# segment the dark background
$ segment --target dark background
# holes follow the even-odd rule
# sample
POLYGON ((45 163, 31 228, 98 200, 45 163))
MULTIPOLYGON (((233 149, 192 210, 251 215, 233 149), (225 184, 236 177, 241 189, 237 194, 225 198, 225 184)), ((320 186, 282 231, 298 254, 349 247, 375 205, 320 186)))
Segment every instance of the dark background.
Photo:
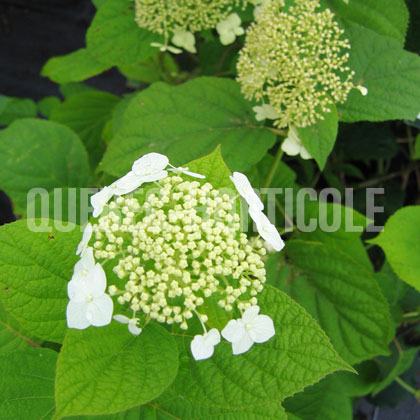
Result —
MULTIPOLYGON (((0 0, 0 94, 13 97, 30 98, 36 101, 51 95, 60 95, 58 85, 40 76, 41 69, 48 59, 54 56, 65 55, 85 46, 85 33, 95 13, 95 8, 90 0, 0 0)), ((383 407, 379 408, 374 406, 363 400, 356 404, 357 419, 364 420, 420 420, 420 404, 413 398, 409 398, 396 409, 383 407)), ((121 94, 126 91, 125 79, 119 74, 117 70, 113 69, 88 81, 89 85, 117 94, 121 94)), ((11 222, 14 218, 10 202, 7 196, 0 191, 0 224, 11 222)))

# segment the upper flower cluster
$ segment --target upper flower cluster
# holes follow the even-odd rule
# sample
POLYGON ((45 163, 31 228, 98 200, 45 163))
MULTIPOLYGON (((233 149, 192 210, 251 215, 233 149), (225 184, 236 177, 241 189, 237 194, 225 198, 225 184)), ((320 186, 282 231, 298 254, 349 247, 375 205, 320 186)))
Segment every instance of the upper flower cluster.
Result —
MULTIPOLYGON (((102 326, 110 323, 113 315, 114 320, 127 325, 131 334, 138 335, 152 319, 162 323, 179 325, 181 329, 188 330, 190 318, 196 317, 203 327, 204 335, 196 336, 190 347, 196 360, 211 356, 214 347, 220 340, 220 333, 213 329, 208 332, 206 325, 211 315, 205 310, 215 303, 226 311, 243 313, 241 319, 231 321, 222 332, 223 337, 232 343, 233 353, 238 354, 248 350, 254 342, 262 342, 274 336, 274 327, 270 318, 259 314, 257 295, 262 291, 266 279, 263 258, 266 252, 261 239, 250 240, 241 232, 240 217, 237 211, 237 195, 220 192, 207 182, 187 179, 191 177, 203 179, 203 175, 170 165, 166 156, 152 152, 137 160, 128 174, 103 189, 90 198, 97 221, 87 225, 76 253, 81 256, 68 287, 69 302, 67 310, 68 327, 83 329, 91 325, 102 326), (110 285, 103 268, 106 264, 114 273, 114 280, 110 285), (146 188, 137 189, 146 182, 146 188), (120 308, 114 312, 114 303, 120 308)), ((231 178, 239 193, 249 205, 249 212, 256 224, 261 237, 279 251, 284 245, 277 230, 263 213, 264 205, 254 191, 245 175, 235 172, 231 178)))
POLYGON ((165 41, 163 45, 155 43, 151 45, 160 47, 162 51, 167 50, 173 53, 179 53, 183 50, 168 45, 169 39, 172 36, 172 43, 178 47, 182 48, 192 53, 196 53, 194 33, 204 29, 217 28, 223 44, 232 43, 237 35, 242 35, 244 31, 240 26, 241 22, 237 14, 230 14, 234 6, 245 6, 249 0, 135 0, 136 6, 136 21, 140 27, 156 33, 164 35, 165 41))
POLYGON ((354 87, 352 83, 353 73, 347 65, 349 54, 350 44, 343 36, 343 31, 334 19, 334 15, 329 9, 321 10, 319 0, 295 0, 295 4, 286 10, 284 0, 272 0, 264 4, 258 14, 255 22, 247 31, 245 45, 241 51, 238 63, 238 80, 246 97, 250 99, 257 99, 271 106, 266 109, 258 109, 260 119, 265 118, 268 111, 268 118, 275 119, 274 125, 281 127, 293 125, 301 127, 311 125, 322 118, 322 114, 328 112, 331 104, 344 102, 350 90, 354 87))

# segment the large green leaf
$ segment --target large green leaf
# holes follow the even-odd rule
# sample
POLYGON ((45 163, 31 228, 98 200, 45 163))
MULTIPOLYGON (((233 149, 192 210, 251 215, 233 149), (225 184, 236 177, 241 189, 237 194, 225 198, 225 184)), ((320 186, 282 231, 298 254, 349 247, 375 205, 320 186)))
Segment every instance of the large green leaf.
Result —
POLYGON ((404 45, 409 21, 409 15, 407 7, 404 0, 349 0, 352 2, 347 4, 342 0, 327 0, 327 2, 335 13, 339 16, 350 20, 367 28, 371 29, 379 34, 391 37, 395 39, 403 46, 404 45))
POLYGON ((26 99, 7 97, 3 95, 0 95, 0 125, 7 125, 11 123, 15 120, 21 118, 35 117, 37 112, 36 104, 30 99, 26 99))
POLYGON ((66 336, 57 364, 56 393, 56 418, 73 415, 95 415, 116 413, 145 403, 160 395, 174 380, 178 369, 178 354, 175 339, 158 324, 149 324, 137 338, 129 333, 126 326, 113 322, 110 326, 99 328, 90 328, 86 330, 70 330, 66 336))
POLYGON ((95 167, 101 158, 105 150, 105 145, 102 139, 102 132, 107 121, 111 119, 113 111, 119 101, 118 97, 109 93, 95 90, 89 91, 73 95, 51 113, 51 120, 61 123, 69 127, 76 132, 84 143, 88 151, 92 167, 95 167))
POLYGON ((54 383, 55 365, 58 354, 51 350, 43 348, 38 349, 32 348, 12 352, 1 355, 0 362, 0 420, 16 420, 20 419, 41 420, 46 420, 51 418, 54 410, 54 383))
POLYGON ((324 114, 324 120, 322 120, 313 125, 298 129, 299 136, 304 146, 316 161, 320 169, 323 170, 328 157, 334 146, 337 137, 338 129, 338 117, 336 107, 332 106, 331 112, 324 114))
POLYGON ((135 21, 134 3, 129 0, 109 0, 99 5, 97 12, 87 33, 87 47, 90 55, 99 62, 109 65, 129 65, 147 60, 147 58, 156 53, 156 48, 150 46, 151 42, 161 41, 161 37, 150 32, 140 28, 135 21))
POLYGON ((348 362, 352 364, 368 359, 377 355, 388 353, 387 345, 390 339, 390 316, 387 302, 381 293, 374 276, 373 270, 361 261, 358 252, 353 256, 351 241, 343 242, 343 248, 337 247, 335 243, 305 241, 301 240, 289 240, 286 247, 287 255, 298 269, 290 265, 279 262, 280 266, 270 275, 269 282, 274 283, 304 306, 311 314, 317 318, 321 326, 328 335, 340 355, 348 362))
POLYGON ((279 402, 275 402, 243 407, 229 408, 221 407, 214 405, 201 404, 201 402, 187 400, 172 388, 156 400, 149 404, 148 410, 150 415, 150 420, 171 420, 175 419, 190 420, 199 420, 205 418, 216 420, 290 420, 279 402))
POLYGON ((379 35, 371 30, 355 25, 350 25, 347 31, 351 46, 349 65, 356 73, 354 82, 368 88, 368 94, 364 97, 356 88, 351 91, 346 102, 338 106, 339 118, 343 122, 367 121, 382 121, 398 119, 405 119, 414 120, 420 110, 420 56, 403 50, 399 42, 391 38, 379 35))
POLYGON ((181 354, 179 374, 174 384, 175 392, 185 403, 186 411, 193 404, 213 411, 218 409, 243 411, 243 416, 248 412, 248 417, 237 417, 251 419, 256 407, 265 405, 272 406, 281 403, 281 401, 336 370, 350 368, 336 353, 329 340, 316 322, 304 309, 285 294, 268 285, 259 296, 260 312, 268 315, 273 319, 276 331, 275 337, 263 344, 256 344, 246 354, 233 356, 230 343, 223 341, 215 348, 215 354, 208 360, 197 362, 192 358, 190 350, 191 337, 184 334, 176 336, 181 354))
POLYGON ((245 100, 241 94, 239 84, 229 79, 202 77, 178 86, 171 86, 158 82, 140 93, 130 102, 124 115, 123 125, 110 144, 102 162, 100 168, 113 175, 120 176, 130 170, 133 161, 143 154, 153 151, 167 154, 173 165, 180 165, 212 152, 220 143, 225 161, 232 170, 244 170, 260 160, 275 141, 276 135, 255 121, 252 104, 245 100))
POLYGON ((304 392, 298 394, 291 398, 286 400, 284 404, 287 411, 296 414, 302 420, 353 420, 353 410, 351 398, 344 393, 339 383, 333 375, 324 379, 318 383, 304 390, 304 392))
POLYGON ((82 81, 89 78, 97 75, 112 67, 112 64, 104 63, 99 61, 92 57, 87 49, 80 49, 65 56, 53 57, 44 65, 40 75, 47 77, 53 81, 60 84, 65 83, 82 81))
POLYGON ((6 129, 0 133, 0 153, 1 157, 0 174, 0 186, 6 191, 21 210, 25 208, 27 201, 27 192, 33 188, 44 188, 48 190, 61 187, 87 187, 89 180, 89 169, 86 151, 77 135, 68 128, 54 122, 32 119, 22 119, 14 122, 6 129))
POLYGON ((0 299, 7 311, 18 320, 20 324, 32 334, 49 341, 62 342, 66 331, 67 284, 73 273, 73 268, 78 259, 74 253, 81 238, 80 227, 70 232, 60 232, 53 228, 48 232, 33 232, 28 228, 26 219, 0 227, 0 299))
POLYGON ((369 241, 382 247, 386 254, 388 261, 395 272, 400 278, 415 288, 420 291, 420 206, 407 206, 396 212, 387 222, 383 231, 380 235, 369 241))

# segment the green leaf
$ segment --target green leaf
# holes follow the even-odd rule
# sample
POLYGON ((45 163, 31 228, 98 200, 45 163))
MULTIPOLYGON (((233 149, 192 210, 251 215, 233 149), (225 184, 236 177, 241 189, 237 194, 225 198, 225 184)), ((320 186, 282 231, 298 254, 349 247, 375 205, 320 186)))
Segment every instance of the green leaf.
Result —
POLYGON ((57 357, 57 353, 51 350, 43 348, 38 349, 32 348, 12 352, 1 355, 0 362, 0 420, 17 419, 46 420, 51 418, 54 410, 54 383, 55 365, 57 357))
POLYGON ((380 271, 375 273, 375 276, 381 289, 383 294, 387 300, 390 306, 396 305, 404 296, 407 293, 408 285, 405 283, 395 274, 387 261, 386 260, 383 266, 380 271))
MULTIPOLYGON (((386 375, 382 381, 375 387, 372 394, 375 396, 387 387, 398 377, 405 372, 413 365, 414 359, 418 356, 419 352, 419 347, 405 350, 399 350, 397 356, 397 360, 395 364, 392 368, 386 375)), ((380 360, 377 362, 380 363, 380 360)))
MULTIPOLYGON (((344 242, 341 249, 335 244, 297 240, 289 240, 286 247, 287 255, 291 260, 298 270, 288 265, 280 265, 280 269, 277 274, 278 278, 276 284, 305 307, 311 314, 317 318, 321 326, 328 335, 337 351, 346 361, 352 364, 371 358, 377 355, 389 353, 387 346, 390 339, 390 316, 387 302, 381 293, 372 269, 359 261, 359 254, 352 255, 352 248, 346 245, 352 241, 344 242)), ((272 278, 268 281, 273 282, 272 278)))
POLYGON ((294 413, 303 420, 353 420, 353 408, 351 398, 346 395, 333 375, 324 379, 318 383, 304 390, 304 391, 285 401, 284 405, 287 411, 294 413))
POLYGON ((171 420, 175 419, 190 420, 197 420, 206 418, 215 420, 290 420, 279 402, 275 402, 250 406, 238 407, 232 408, 220 407, 216 405, 208 405, 195 401, 188 401, 171 387, 171 389, 165 393, 150 405, 150 409, 153 410, 150 419, 157 420, 171 420))
MULTIPOLYGON (((32 334, 49 341, 59 342, 63 340, 66 330, 67 283, 72 276, 74 266, 78 259, 74 253, 81 238, 80 228, 67 232, 60 232, 50 226, 50 232, 34 232, 29 229, 27 219, 2 226, 0 230, 0 299, 7 311, 18 320, 20 324, 32 334)), ((41 220, 28 221, 40 224, 41 220)))
POLYGON ((372 31, 358 26, 350 26, 346 32, 349 37, 351 48, 349 64, 350 68, 356 72, 354 83, 368 88, 368 94, 364 97, 356 88, 351 91, 346 102, 338 107, 339 119, 345 122, 368 121, 382 121, 400 119, 414 120, 420 110, 420 59, 418 55, 403 50, 398 42, 393 39, 379 35, 372 31))
POLYGON ((170 53, 162 53, 158 50, 158 52, 143 62, 135 64, 132 63, 124 66, 119 66, 119 71, 127 78, 137 82, 147 83, 149 84, 160 81, 169 81, 172 74, 177 74, 179 70, 176 62, 170 53))
POLYGON ((107 70, 112 67, 112 64, 105 63, 95 60, 87 49, 81 49, 64 56, 54 57, 49 60, 44 66, 41 72, 41 75, 48 78, 57 83, 63 84, 65 83, 82 81, 97 75, 107 70))
POLYGON ((176 392, 188 406, 194 404, 216 409, 249 410, 251 414, 256 406, 278 403, 309 385, 314 383, 328 374, 340 369, 348 370, 349 366, 337 355, 329 340, 316 322, 304 309, 285 294, 268 285, 258 297, 261 313, 269 315, 273 319, 276 331, 276 336, 264 344, 256 344, 245 354, 233 356, 230 343, 223 341, 215 348, 215 354, 208 360, 197 362, 193 359, 190 350, 191 338, 184 334, 177 337, 181 355, 179 373, 174 385, 176 392))
POLYGON ((330 113, 324 114, 324 120, 322 120, 313 125, 303 128, 297 128, 301 141, 305 147, 318 164, 319 168, 323 170, 328 157, 334 146, 337 137, 338 129, 338 117, 336 108, 333 106, 330 113))
POLYGON ((201 77, 178 86, 172 86, 162 83, 157 83, 137 95, 128 106, 124 115, 123 126, 111 142, 99 168, 110 174, 120 177, 130 169, 133 162, 143 154, 153 151, 167 154, 173 165, 182 165, 189 161, 210 153, 220 144, 222 148, 223 156, 228 166, 234 170, 242 171, 259 161, 274 143, 276 135, 255 121, 252 104, 244 99, 238 83, 228 79, 201 77))
POLYGON ((65 83, 60 85, 59 88, 60 92, 65 99, 67 99, 71 96, 77 94, 90 91, 95 90, 95 89, 83 83, 73 82, 68 82, 70 83, 65 83))
POLYGON ((347 4, 342 0, 327 0, 327 2, 337 16, 344 18, 374 31, 381 35, 391 37, 398 41, 401 46, 404 46, 409 20, 409 15, 407 7, 404 0, 351 0, 351 4, 347 4))
POLYGON ((14 120, 22 118, 35 117, 37 112, 36 104, 30 99, 13 98, 0 95, 0 125, 7 125, 11 124, 14 120))
POLYGON ((109 66, 116 65, 129 65, 147 60, 148 58, 156 53, 156 48, 150 46, 150 42, 157 42, 161 41, 161 36, 140 28, 135 21, 135 14, 134 10, 135 6, 131 0, 108 0, 100 5, 88 31, 86 37, 88 50, 90 55, 99 62, 109 66))
POLYGON ((211 154, 193 161, 186 165, 190 170, 206 176, 205 182, 208 182, 212 184, 214 188, 219 189, 225 188, 228 189, 233 189, 233 184, 230 179, 231 173, 224 161, 221 152, 221 148, 219 145, 211 154))
POLYGON ((407 283, 420 291, 420 243, 419 239, 420 235, 420 206, 408 206, 401 209, 388 219, 383 231, 375 238, 368 241, 382 247, 392 268, 399 277, 407 283))
POLYGON ((37 105, 40 113, 43 117, 49 118, 53 110, 59 106, 60 106, 61 102, 59 98, 55 96, 48 96, 39 101, 37 105))
POLYGON ((3 306, 0 301, 0 354, 6 352, 21 350, 23 350, 29 346, 29 340, 20 332, 19 327, 16 321, 4 310, 3 306))
POLYGON ((100 160, 105 150, 105 145, 102 139, 102 132, 107 121, 111 119, 113 111, 120 99, 116 96, 102 91, 93 90, 73 95, 51 113, 51 120, 61 123, 67 126, 77 133, 85 145, 89 155, 92 168, 95 168, 97 164, 100 160))
POLYGON ((0 155, 2 155, 2 164, 0 168, 0 183, 2 187, 10 196, 20 209, 24 209, 27 203, 27 192, 33 188, 44 188, 49 191, 59 187, 87 187, 89 180, 89 169, 86 151, 77 135, 67 127, 48 121, 32 119, 23 119, 14 122, 6 129, 0 133, 0 155))
POLYGON ((137 338, 129 333, 126 326, 113 322, 110 326, 99 328, 92 327, 86 330, 68 330, 57 364, 56 393, 56 418, 74 415, 88 415, 111 414, 143 404, 160 395, 174 381, 178 367, 178 354, 175 341, 162 327, 156 324, 149 324, 137 338))

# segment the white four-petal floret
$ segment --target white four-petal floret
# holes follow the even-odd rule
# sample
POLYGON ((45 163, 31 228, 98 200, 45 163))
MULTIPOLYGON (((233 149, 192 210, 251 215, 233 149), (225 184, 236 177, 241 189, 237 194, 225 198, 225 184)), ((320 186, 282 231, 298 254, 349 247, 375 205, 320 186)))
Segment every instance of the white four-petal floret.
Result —
POLYGON ((275 334, 274 325, 272 319, 268 316, 259 314, 260 309, 259 306, 253 306, 244 312, 241 319, 231 320, 222 331, 222 336, 228 341, 232 343, 232 350, 234 355, 245 353, 251 348, 254 343, 263 343, 271 339, 275 334))
POLYGON ((119 314, 113 317, 114 320, 120 323, 128 325, 128 329, 130 333, 137 336, 138 335, 142 332, 142 328, 138 327, 139 319, 137 318, 129 318, 123 315, 119 314))
POLYGON ((220 343, 221 340, 219 331, 214 328, 207 332, 202 335, 196 335, 193 339, 191 343, 191 351, 193 356, 195 360, 204 360, 209 358, 213 355, 215 346, 220 343))

